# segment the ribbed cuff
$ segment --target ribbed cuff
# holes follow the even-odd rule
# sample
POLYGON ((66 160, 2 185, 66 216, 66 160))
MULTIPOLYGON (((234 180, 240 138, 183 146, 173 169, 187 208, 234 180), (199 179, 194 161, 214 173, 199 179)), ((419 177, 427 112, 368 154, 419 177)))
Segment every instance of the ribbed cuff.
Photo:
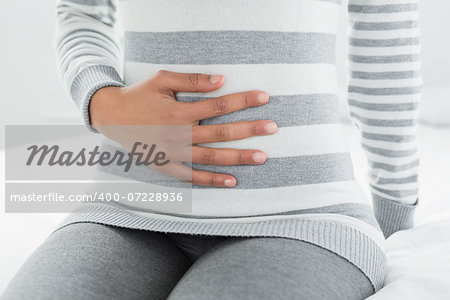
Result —
POLYGON ((417 206, 418 206, 419 200, 417 199, 415 203, 411 205, 409 204, 404 204, 387 199, 373 193, 372 192, 373 201, 373 205, 375 216, 381 228, 385 238, 387 238, 394 233, 400 230, 403 230, 411 228, 414 226, 414 213, 417 206))
POLYGON ((125 87, 125 86, 118 73, 113 67, 104 65, 93 65, 82 70, 73 80, 70 91, 71 97, 78 106, 82 114, 84 123, 90 131, 96 132, 98 131, 91 127, 89 109, 91 98, 98 89, 109 86, 125 87))

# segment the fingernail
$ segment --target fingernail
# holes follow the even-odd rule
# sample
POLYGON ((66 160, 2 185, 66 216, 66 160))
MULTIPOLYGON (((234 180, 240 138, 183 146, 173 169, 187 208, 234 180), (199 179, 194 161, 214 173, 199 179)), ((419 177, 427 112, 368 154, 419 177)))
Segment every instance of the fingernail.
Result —
POLYGON ((254 162, 260 163, 265 161, 265 154, 264 154, 260 152, 255 152, 257 153, 254 153, 252 157, 254 162))
POLYGON ((209 79, 211 84, 216 84, 216 83, 220 82, 221 78, 222 80, 222 75, 210 75, 210 78, 209 79))
POLYGON ((264 128, 266 133, 275 133, 277 131, 277 127, 276 123, 270 122, 272 123, 269 123, 265 124, 264 128))
POLYGON ((258 99, 259 103, 264 104, 262 103, 267 103, 269 100, 269 95, 263 93, 259 93, 261 94, 258 94, 258 99))
POLYGON ((234 180, 230 179, 226 179, 224 182, 224 185, 229 187, 233 187, 235 184, 234 180))

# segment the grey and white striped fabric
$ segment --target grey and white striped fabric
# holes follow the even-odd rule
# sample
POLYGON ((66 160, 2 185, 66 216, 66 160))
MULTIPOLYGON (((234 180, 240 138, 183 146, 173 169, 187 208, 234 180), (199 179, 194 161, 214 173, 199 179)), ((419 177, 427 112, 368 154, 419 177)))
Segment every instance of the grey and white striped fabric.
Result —
MULTIPOLYGON (((94 222, 156 231, 245 236, 280 236, 300 239, 319 245, 344 257, 361 269, 377 290, 382 287, 385 264, 383 232, 386 237, 398 230, 411 227, 414 209, 417 205, 417 172, 418 162, 415 135, 421 83, 419 53, 418 0, 351 0, 348 7, 351 19, 349 63, 350 67, 349 100, 351 115, 362 134, 362 149, 366 152, 370 165, 369 179, 373 195, 373 209, 355 180, 349 151, 339 123, 336 59, 335 50, 341 0, 206 0, 131 0, 116 2, 108 0, 59 0, 57 6, 57 30, 55 38, 60 72, 68 91, 83 114, 85 124, 89 126, 89 100, 99 88, 107 86, 125 86, 144 80, 161 69, 179 72, 196 72, 226 75, 226 84, 218 90, 208 93, 177 93, 177 100, 190 102, 241 91, 264 90, 270 95, 270 102, 266 105, 204 120, 201 124, 214 124, 244 120, 272 119, 279 125, 279 131, 274 135, 206 145, 212 147, 255 148, 266 152, 268 159, 263 166, 219 166, 193 165, 198 169, 230 173, 237 177, 237 186, 230 189, 194 186, 192 214, 178 215, 170 211, 140 212, 114 207, 93 205, 81 214, 71 215, 61 226, 75 222, 94 222), (116 26, 117 10, 122 18, 124 37, 122 48, 116 26)), ((135 179, 144 180, 149 177, 148 168, 132 174, 135 179)))
POLYGON ((368 178, 371 188, 376 216, 387 237, 396 231, 412 226, 414 209, 418 203, 418 176, 419 160, 416 139, 418 116, 418 108, 422 83, 420 71, 420 35, 418 19, 418 1, 377 1, 357 0, 350 1, 349 10, 351 26, 349 41, 349 67, 351 71, 348 90, 349 96, 348 100, 351 116, 361 132, 362 146, 367 155, 370 167, 368 178))

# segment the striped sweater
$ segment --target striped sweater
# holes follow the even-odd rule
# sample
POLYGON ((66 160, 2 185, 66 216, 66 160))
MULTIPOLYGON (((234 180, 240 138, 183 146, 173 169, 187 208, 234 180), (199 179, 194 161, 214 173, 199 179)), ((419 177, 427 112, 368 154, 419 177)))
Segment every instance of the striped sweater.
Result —
POLYGON ((264 165, 216 166, 194 164, 194 168, 232 174, 238 180, 235 188, 217 188, 193 186, 192 215, 176 215, 166 212, 137 212, 104 205, 86 208, 83 214, 72 214, 60 226, 76 222, 94 222, 156 231, 237 236, 274 236, 301 239, 323 247, 344 257, 360 269, 371 281, 376 291, 382 287, 385 267, 384 238, 399 230, 413 227, 413 212, 418 203, 418 160, 415 136, 421 84, 419 52, 418 0, 350 0, 348 7, 350 18, 348 59, 350 72, 348 91, 348 100, 351 116, 361 133, 362 147, 368 158, 370 169, 368 177, 372 193, 372 204, 364 195, 354 176, 350 155, 339 121, 336 58, 336 40, 341 0, 204 0, 132 0, 115 2, 111 0, 60 0, 57 4, 57 29, 55 40, 59 71, 70 95, 82 113, 85 124, 89 127, 89 104, 91 96, 99 89, 106 86, 126 86, 148 78, 161 69, 179 72, 194 72, 226 75, 226 84, 218 90, 207 93, 176 93, 177 101, 194 101, 242 91, 263 90, 271 96, 268 104, 205 120, 200 124, 214 124, 244 120, 272 119, 280 128, 275 134, 236 141, 206 144, 211 147, 261 149, 268 155, 264 165), (121 16, 124 35, 123 46, 118 34, 117 11, 121 16))

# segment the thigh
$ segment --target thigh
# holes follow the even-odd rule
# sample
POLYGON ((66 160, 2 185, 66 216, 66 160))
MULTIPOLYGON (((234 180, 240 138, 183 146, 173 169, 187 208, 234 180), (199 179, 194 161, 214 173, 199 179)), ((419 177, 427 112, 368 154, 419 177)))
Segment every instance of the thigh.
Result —
POLYGON ((18 272, 4 293, 2 299, 138 299, 165 299, 175 285, 191 264, 187 258, 164 236, 155 232, 128 229, 91 223, 79 223, 67 226, 53 233, 28 259, 18 272))
POLYGON ((169 296, 170 300, 189 299, 352 299, 363 299, 374 293, 371 283, 359 269, 343 258, 325 249, 303 241, 280 238, 238 238, 225 241, 209 251, 196 262, 182 278, 169 296))

